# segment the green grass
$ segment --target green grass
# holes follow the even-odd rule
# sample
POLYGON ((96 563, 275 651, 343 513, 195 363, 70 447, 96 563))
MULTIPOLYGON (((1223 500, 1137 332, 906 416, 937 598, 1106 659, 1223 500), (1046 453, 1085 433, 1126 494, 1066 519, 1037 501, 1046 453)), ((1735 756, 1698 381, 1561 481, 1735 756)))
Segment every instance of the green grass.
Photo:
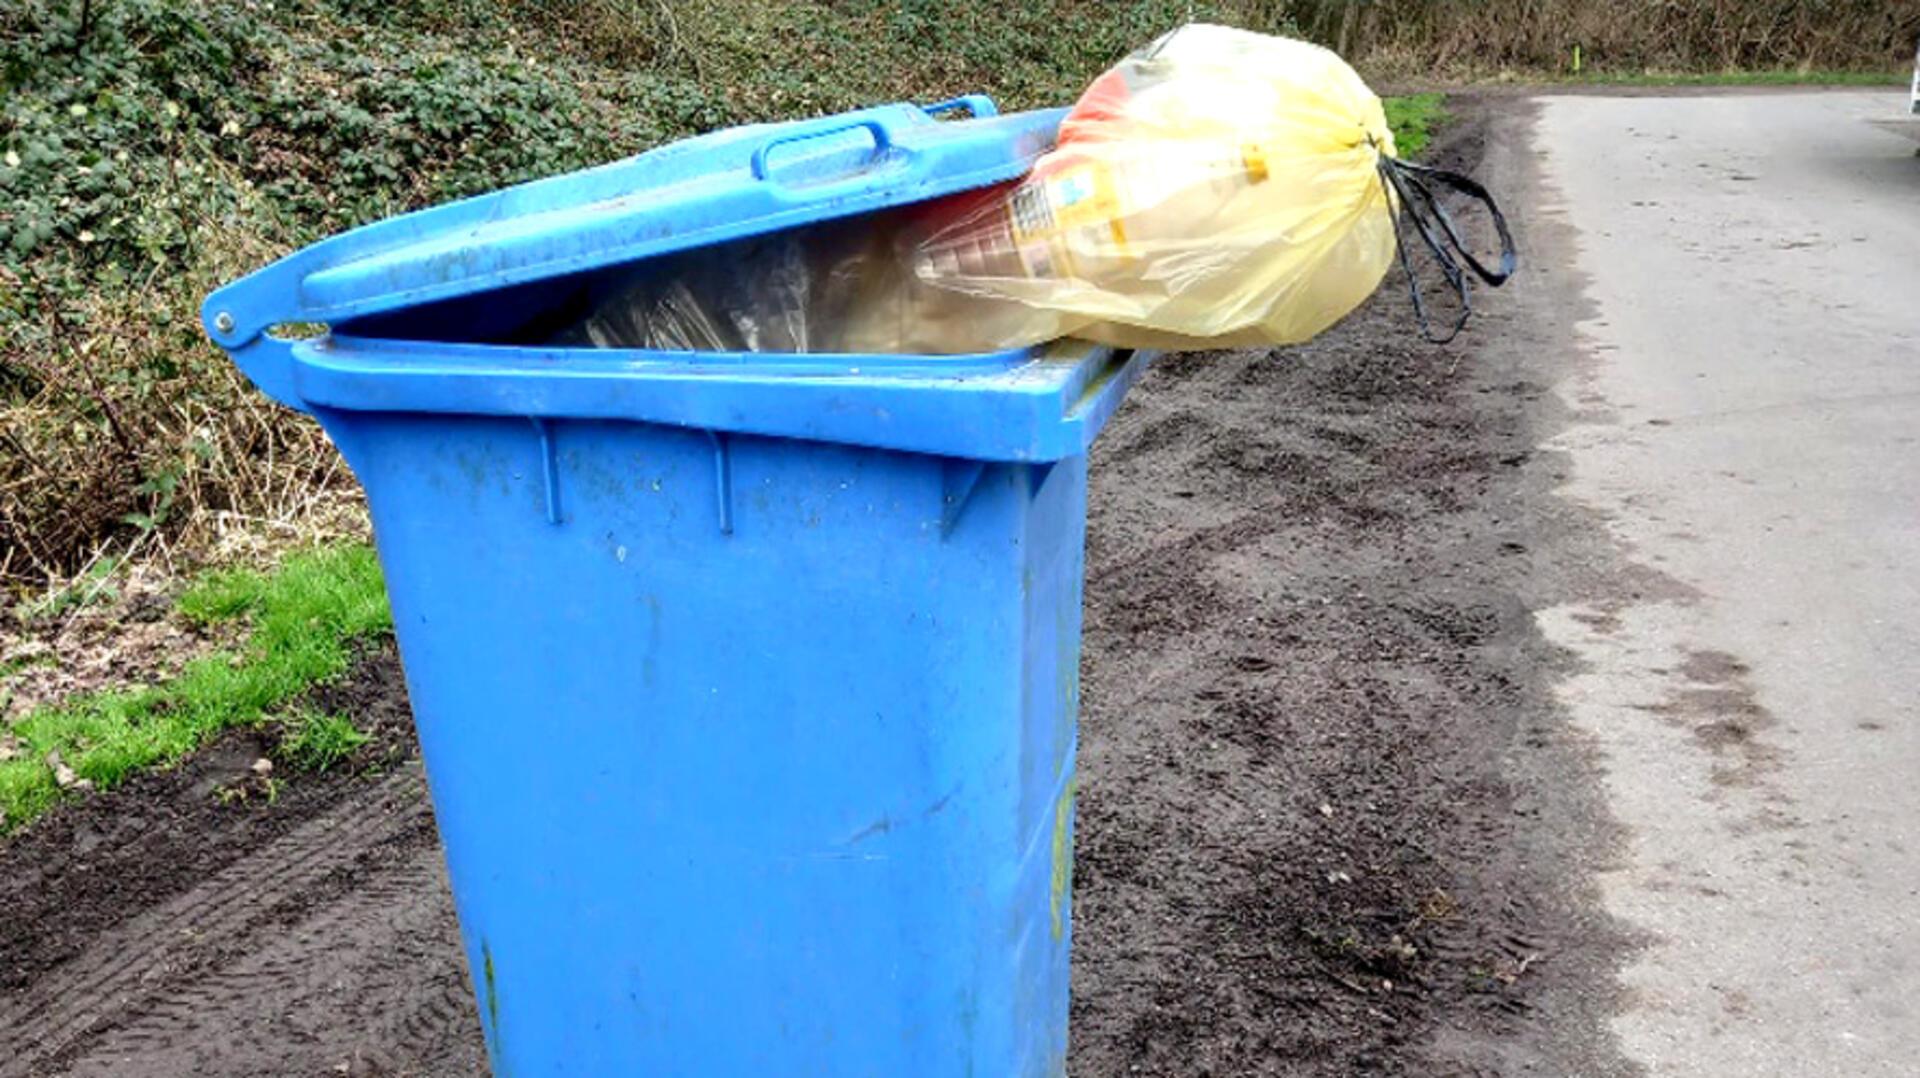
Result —
POLYGON ((113 582, 113 575, 119 567, 121 558, 103 556, 76 580, 33 601, 19 604, 15 611, 24 621, 36 621, 54 618, 73 610, 97 603, 110 602, 118 598, 119 593, 113 582))
MULTIPOLYGON (((90 694, 34 711, 14 727, 24 757, 0 763, 0 832, 13 830, 44 812, 62 796, 46 757, 56 750, 78 777, 109 789, 140 769, 169 765, 228 728, 261 723, 313 685, 347 671, 355 643, 391 630, 391 617, 377 560, 368 546, 344 546, 291 554, 271 576, 240 570, 220 571, 199 579, 179 601, 179 612, 188 619, 208 624, 244 618, 252 629, 246 646, 236 653, 220 652, 195 660, 163 685, 90 694)), ((299 718, 288 742, 292 763, 328 766, 365 739, 344 720, 299 718)))
MULTIPOLYGON (((33 667, 56 664, 56 658, 50 653, 27 655, 0 661, 0 682, 33 667)), ((5 700, 4 696, 0 696, 0 700, 5 700)))
POLYGON ((1448 119, 1443 95, 1438 93, 1424 93, 1409 96, 1385 98, 1384 103, 1388 123, 1393 132, 1397 152, 1402 157, 1414 157, 1424 151, 1431 141, 1433 131, 1448 119))
POLYGON ((348 757, 357 749, 371 740, 371 736, 359 730, 344 716, 305 709, 290 721, 290 731, 279 746, 282 757, 303 770, 325 771, 348 757))
POLYGON ((221 569, 204 573, 176 603, 177 612, 190 621, 205 625, 227 621, 248 613, 260 605, 267 593, 270 581, 266 576, 248 569, 221 569))
POLYGON ((1912 72, 1762 70, 1694 73, 1633 72, 1598 72, 1563 76, 1559 81, 1577 84, 1644 86, 1885 86, 1906 85, 1912 72))

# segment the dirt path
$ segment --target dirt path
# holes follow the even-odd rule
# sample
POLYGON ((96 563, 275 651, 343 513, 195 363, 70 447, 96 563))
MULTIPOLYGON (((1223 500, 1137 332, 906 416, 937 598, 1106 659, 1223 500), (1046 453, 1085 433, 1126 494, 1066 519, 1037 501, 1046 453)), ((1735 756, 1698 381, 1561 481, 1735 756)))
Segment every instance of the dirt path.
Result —
MULTIPOLYGON (((1468 348, 1438 349, 1411 340, 1404 295, 1390 289, 1333 334, 1290 353, 1175 357, 1159 363, 1096 449, 1090 530, 1071 1071, 1077 1075, 1621 1074, 1603 1036, 1615 939, 1579 881, 1606 844, 1589 763, 1547 687, 1555 658, 1531 626, 1547 549, 1579 549, 1584 526, 1551 500, 1555 463, 1535 449, 1560 419, 1548 385, 1560 356, 1541 345, 1559 312, 1552 276, 1490 302, 1468 348)), ((0 851, 0 906, 25 912, 0 924, 0 1075, 473 1074, 482 1064, 429 812, 412 762, 375 777, 292 781, 277 803, 218 804, 213 787, 242 777, 258 748, 238 738, 182 769, 55 815, 0 851)), ((1471 107, 1440 156, 1484 175, 1530 221, 1524 102, 1471 107)), ((397 711, 399 681, 390 660, 363 669, 348 690, 366 711, 397 711)))
MULTIPOLYGON (((1598 1028, 1610 936, 1571 882, 1607 841, 1581 751, 1544 685, 1555 659, 1534 632, 1528 610, 1541 586, 1535 566, 1584 531, 1548 496, 1555 465, 1533 452, 1541 433, 1560 422, 1549 388, 1559 292, 1539 275, 1485 303, 1470 348, 1438 349, 1410 339, 1405 296, 1391 285, 1357 319, 1281 360, 1260 354, 1177 358, 1160 363, 1096 452, 1090 576, 1074 1038, 1078 1074, 1209 1074, 1496 1073, 1600 1074, 1617 1070, 1598 1028)), ((1472 106, 1440 156, 1483 175, 1529 225, 1528 105, 1507 101, 1472 106)))

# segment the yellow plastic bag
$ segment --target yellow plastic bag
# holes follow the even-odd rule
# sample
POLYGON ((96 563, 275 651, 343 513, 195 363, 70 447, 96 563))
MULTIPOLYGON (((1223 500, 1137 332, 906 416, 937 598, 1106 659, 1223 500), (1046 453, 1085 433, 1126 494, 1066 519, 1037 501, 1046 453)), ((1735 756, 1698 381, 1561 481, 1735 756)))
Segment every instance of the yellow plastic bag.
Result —
POLYGON ((1067 114, 1057 145, 1021 180, 871 215, 654 260, 620 292, 560 340, 614 347, 833 353, 967 353, 1022 347, 1072 335, 1121 346, 1179 349, 1300 342, 1331 326, 1374 292, 1395 255, 1394 207, 1377 164, 1395 149, 1380 101, 1343 60, 1315 44, 1195 23, 1167 34, 1102 75, 1067 114))
MULTIPOLYGON (((1309 43, 1198 23, 1178 29, 1121 62, 1089 87, 1063 123, 1059 144, 1019 183, 931 203, 895 245, 909 284, 907 318, 856 336, 859 350, 960 351, 1013 346, 1070 334, 1133 347, 1193 347, 1293 343, 1311 338, 1347 314, 1377 288, 1395 254, 1393 208, 1376 166, 1395 149, 1380 101, 1337 54, 1309 43)), ((887 318, 889 301, 866 308, 887 318)))

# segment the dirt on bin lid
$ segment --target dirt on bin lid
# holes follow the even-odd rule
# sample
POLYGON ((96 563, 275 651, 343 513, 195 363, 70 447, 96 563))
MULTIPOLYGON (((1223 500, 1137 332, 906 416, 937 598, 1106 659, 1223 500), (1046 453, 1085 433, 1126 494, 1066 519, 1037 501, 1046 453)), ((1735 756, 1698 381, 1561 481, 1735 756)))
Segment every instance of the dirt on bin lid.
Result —
MULTIPOLYGON (((1595 910, 1584 872, 1610 839, 1588 759, 1545 688, 1556 660, 1531 626, 1546 557, 1590 527, 1551 498, 1555 463, 1537 445, 1559 420, 1549 340, 1562 324, 1550 290, 1489 295, 1469 335, 1448 350, 1418 342, 1397 277, 1366 308, 1311 346, 1160 359, 1095 449, 1090 509, 1070 1071, 1076 1075, 1627 1074, 1604 1033, 1621 937, 1595 910)), ((0 1075, 481 1074, 486 1066, 396 662, 388 650, 371 656, 323 702, 377 733, 386 764, 281 776, 271 793, 251 766, 271 747, 257 733, 233 733, 176 769, 61 808, 0 847, 0 1075)), ((1501 97, 1455 103, 1456 122, 1432 156, 1490 181, 1521 228, 1546 239, 1523 158, 1528 103, 1501 97)))

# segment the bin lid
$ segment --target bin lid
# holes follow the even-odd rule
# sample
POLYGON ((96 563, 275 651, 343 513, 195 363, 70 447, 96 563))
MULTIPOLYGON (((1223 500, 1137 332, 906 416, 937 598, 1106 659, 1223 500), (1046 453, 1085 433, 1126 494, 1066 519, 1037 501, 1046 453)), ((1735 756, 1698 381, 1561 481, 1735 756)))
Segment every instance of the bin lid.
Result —
POLYGON ((270 370, 253 370, 241 353, 277 324, 335 324, 346 320, 937 197, 1018 177, 1053 144, 1064 108, 1000 116, 989 98, 973 95, 930 106, 894 104, 802 121, 736 127, 660 147, 627 159, 380 221, 314 244, 211 294, 201 310, 206 331, 271 395, 287 400, 270 370), (973 118, 943 121, 939 116, 963 110, 973 118))

